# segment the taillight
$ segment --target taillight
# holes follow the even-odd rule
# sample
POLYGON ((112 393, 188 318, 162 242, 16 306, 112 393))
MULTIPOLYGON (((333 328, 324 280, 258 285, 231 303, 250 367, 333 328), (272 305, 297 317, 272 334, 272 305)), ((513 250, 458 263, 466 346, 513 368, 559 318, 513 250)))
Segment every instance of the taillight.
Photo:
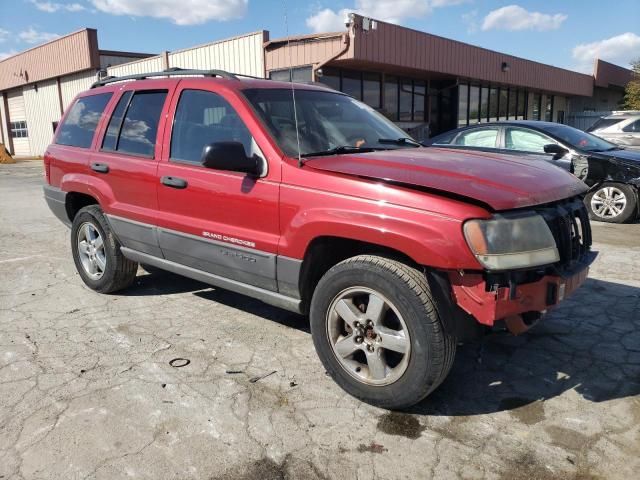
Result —
POLYGON ((50 169, 52 157, 47 153, 49 152, 45 152, 45 154, 43 158, 44 170, 44 176, 47 183, 48 184, 50 184, 50 169))

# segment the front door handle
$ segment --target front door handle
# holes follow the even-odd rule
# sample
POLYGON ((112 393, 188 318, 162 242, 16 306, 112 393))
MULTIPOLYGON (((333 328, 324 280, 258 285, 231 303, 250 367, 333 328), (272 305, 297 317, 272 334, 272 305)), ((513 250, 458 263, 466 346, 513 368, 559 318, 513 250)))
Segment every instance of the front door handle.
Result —
POLYGON ((169 176, 164 176, 160 179, 162 184, 170 187, 179 189, 183 189, 187 187, 188 183, 187 181, 181 178, 169 176))
POLYGON ((101 163, 92 163, 91 165, 91 169, 96 172, 101 173, 108 173, 109 171, 109 166, 105 164, 101 163))

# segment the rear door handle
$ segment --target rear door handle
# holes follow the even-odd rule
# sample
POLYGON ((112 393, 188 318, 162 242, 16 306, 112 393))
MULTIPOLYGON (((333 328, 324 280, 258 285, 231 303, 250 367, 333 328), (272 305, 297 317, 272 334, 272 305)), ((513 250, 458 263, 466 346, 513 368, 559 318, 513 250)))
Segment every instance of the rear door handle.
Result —
POLYGON ((91 169, 96 172, 101 173, 108 173, 109 171, 109 166, 105 164, 101 163, 92 163, 91 165, 91 169))
POLYGON ((181 178, 169 176, 164 176, 160 179, 162 184, 173 188, 179 189, 183 189, 188 186, 188 182, 181 178))

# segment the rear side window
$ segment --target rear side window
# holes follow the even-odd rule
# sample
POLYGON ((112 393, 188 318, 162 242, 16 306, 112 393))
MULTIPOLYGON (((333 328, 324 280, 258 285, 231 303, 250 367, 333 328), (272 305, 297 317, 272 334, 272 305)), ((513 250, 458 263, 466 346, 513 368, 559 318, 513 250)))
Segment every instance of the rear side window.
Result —
POLYGON ((126 91, 121 97, 111 117, 103 143, 102 148, 105 150, 116 150, 117 146, 117 142, 122 124, 122 119, 123 121, 125 111, 128 105, 133 92, 131 91, 126 91))
POLYGON ((592 126, 587 129, 587 132, 604 129, 619 123, 625 119, 619 118, 601 118, 595 122, 592 126))
POLYGON ((103 149, 141 156, 153 158, 157 136, 158 124, 167 94, 167 90, 162 91, 140 91, 133 93, 125 93, 119 101, 110 120, 103 143, 103 149))
POLYGON ((93 137, 102 114, 113 93, 104 93, 95 95, 79 98, 72 107, 64 121, 59 127, 59 133, 56 139, 56 144, 86 148, 90 148, 93 137))
POLYGON ((640 132, 640 119, 626 126, 622 129, 622 131, 627 132, 640 132))

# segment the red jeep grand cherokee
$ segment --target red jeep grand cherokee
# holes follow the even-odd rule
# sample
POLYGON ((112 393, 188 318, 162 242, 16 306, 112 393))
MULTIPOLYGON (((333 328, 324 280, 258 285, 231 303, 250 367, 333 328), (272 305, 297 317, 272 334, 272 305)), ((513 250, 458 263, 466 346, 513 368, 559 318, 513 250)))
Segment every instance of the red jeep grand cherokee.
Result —
POLYGON ((452 365, 457 343, 475 336, 502 320, 515 334, 525 330, 584 281, 592 258, 589 220, 581 197, 587 188, 571 174, 549 164, 493 154, 422 147, 392 123, 367 106, 346 95, 322 87, 240 78, 222 71, 171 71, 98 81, 91 90, 80 94, 66 113, 45 156, 46 181, 45 197, 53 213, 71 228, 71 247, 77 270, 88 287, 106 294, 132 285, 139 262, 248 295, 295 312, 309 314, 314 345, 326 369, 343 389, 364 401, 387 408, 403 408, 419 402, 444 380, 452 365))

